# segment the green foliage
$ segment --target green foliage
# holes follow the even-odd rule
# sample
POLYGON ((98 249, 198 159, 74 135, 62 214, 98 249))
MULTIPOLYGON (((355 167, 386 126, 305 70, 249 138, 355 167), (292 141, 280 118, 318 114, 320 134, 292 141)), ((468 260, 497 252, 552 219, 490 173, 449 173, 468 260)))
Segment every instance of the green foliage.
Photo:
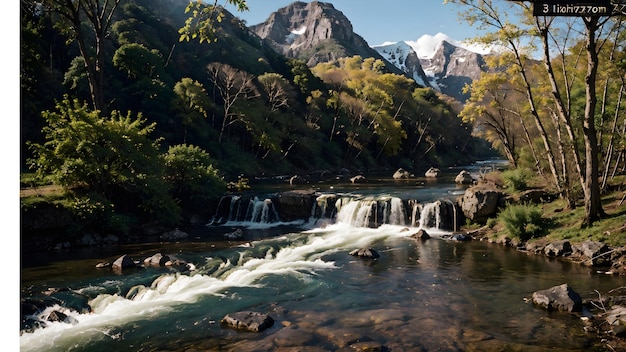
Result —
POLYGON ((533 238, 539 237, 545 234, 550 224, 549 220, 543 217, 541 208, 535 205, 515 204, 517 205, 510 204, 498 214, 498 221, 502 223, 511 236, 518 238, 524 242, 533 238))
POLYGON ((226 191, 226 184, 219 174, 217 169, 213 167, 214 162, 207 152, 196 146, 183 144, 170 147, 167 152, 163 157, 165 166, 164 179, 168 183, 171 195, 185 208, 200 207, 204 206, 209 201, 219 197, 226 191))
POLYGON ((80 197, 95 198, 98 204, 114 207, 116 211, 132 211, 137 208, 143 209, 147 215, 159 214, 161 218, 170 222, 177 222, 177 208, 167 194, 167 188, 162 177, 162 168, 159 162, 159 140, 154 140, 149 137, 154 128, 154 124, 149 124, 139 115, 133 118, 130 113, 125 116, 116 111, 112 112, 110 117, 102 117, 98 111, 89 110, 86 105, 67 97, 58 103, 56 111, 46 111, 42 115, 47 124, 43 131, 47 140, 44 144, 28 143, 35 157, 29 160, 29 164, 39 177, 50 177, 52 181, 80 197))
POLYGON ((518 191, 522 191, 527 189, 529 180, 533 175, 528 169, 517 168, 515 169, 507 170, 502 172, 502 177, 504 180, 504 185, 512 192, 518 191))
MULTIPOLYGON (((183 27, 179 29, 180 37, 180 41, 199 40, 201 43, 205 41, 209 43, 217 41, 215 24, 221 22, 225 16, 223 8, 219 6, 209 5, 202 4, 202 1, 190 1, 184 12, 190 14, 183 27)), ((235 5, 239 11, 248 11, 246 0, 226 0, 226 2, 235 5)))

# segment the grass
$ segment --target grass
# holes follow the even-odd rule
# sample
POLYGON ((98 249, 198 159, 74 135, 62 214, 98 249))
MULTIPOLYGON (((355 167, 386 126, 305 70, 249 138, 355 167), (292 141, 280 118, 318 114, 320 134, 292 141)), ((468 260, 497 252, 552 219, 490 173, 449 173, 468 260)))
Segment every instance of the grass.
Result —
POLYGON ((568 239, 572 242, 582 242, 588 240, 592 240, 602 242, 612 247, 626 246, 626 201, 621 201, 624 194, 622 191, 608 194, 603 197, 603 208, 607 216, 596 222, 590 227, 582 227, 584 215, 584 205, 581 204, 574 209, 566 209, 566 205, 565 201, 560 199, 543 205, 544 216, 554 219, 555 225, 545 239, 552 240, 568 239))

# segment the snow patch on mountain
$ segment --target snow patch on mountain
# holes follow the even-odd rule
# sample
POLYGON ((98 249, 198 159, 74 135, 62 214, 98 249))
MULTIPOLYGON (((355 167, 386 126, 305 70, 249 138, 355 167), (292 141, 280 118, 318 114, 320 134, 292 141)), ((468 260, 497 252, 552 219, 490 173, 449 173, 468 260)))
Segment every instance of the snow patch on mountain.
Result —
POLYGON ((405 41, 417 54, 420 59, 431 59, 435 54, 444 41, 472 52, 484 55, 492 53, 493 49, 479 44, 471 43, 464 41, 460 41, 453 39, 447 35, 442 33, 438 33, 434 36, 428 35, 423 35, 415 41, 405 41))
POLYGON ((285 42, 289 44, 291 44, 299 37, 303 35, 306 31, 306 26, 304 26, 299 29, 293 30, 291 30, 289 34, 285 36, 285 42))
POLYGON ((404 72, 409 73, 417 83, 423 86, 428 86, 427 82, 424 79, 415 69, 415 67, 410 67, 409 56, 412 54, 413 50, 411 46, 404 42, 387 42, 381 45, 373 47, 381 56, 404 72))

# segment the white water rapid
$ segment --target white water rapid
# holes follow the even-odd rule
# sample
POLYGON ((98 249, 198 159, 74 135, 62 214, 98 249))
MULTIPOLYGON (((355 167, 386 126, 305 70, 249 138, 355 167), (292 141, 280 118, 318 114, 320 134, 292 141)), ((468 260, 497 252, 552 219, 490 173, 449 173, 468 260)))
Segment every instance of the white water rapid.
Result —
MULTIPOLYGON (((256 300, 254 291, 269 289, 266 278, 277 277, 286 277, 306 285, 322 271, 334 270, 338 268, 335 261, 327 259, 329 255, 369 246, 377 242, 407 237, 415 233, 419 227, 407 227, 407 223, 416 223, 415 219, 407 219, 407 214, 415 213, 415 209, 406 210, 401 199, 391 197, 370 198, 339 197, 335 205, 337 211, 335 223, 315 219, 310 223, 311 227, 300 232, 252 242, 245 246, 209 253, 201 262, 193 263, 198 269, 188 273, 177 272, 162 274, 147 285, 137 285, 127 290, 119 290, 120 282, 108 280, 80 288, 73 288, 73 292, 94 297, 87 302, 91 308, 90 313, 79 313, 57 305, 48 308, 37 316, 44 326, 22 334, 20 338, 21 352, 84 350, 92 343, 124 339, 124 331, 141 327, 144 322, 161 319, 165 321, 172 315, 210 297, 214 297, 219 303, 204 306, 204 315, 211 314, 211 309, 216 309, 215 315, 222 314, 225 305, 235 304, 242 299, 256 300), (48 322, 45 318, 54 311, 61 312, 69 317, 64 322, 48 322)), ((251 216, 245 222, 268 223, 267 218, 270 206, 267 201, 256 199, 252 205, 251 216)), ((420 219, 438 217, 437 206, 423 206, 420 219)), ((435 236, 447 233, 436 228, 429 228, 428 233, 435 236)), ((324 203, 320 198, 316 206, 324 203)), ((420 227, 427 223, 420 220, 420 227)))

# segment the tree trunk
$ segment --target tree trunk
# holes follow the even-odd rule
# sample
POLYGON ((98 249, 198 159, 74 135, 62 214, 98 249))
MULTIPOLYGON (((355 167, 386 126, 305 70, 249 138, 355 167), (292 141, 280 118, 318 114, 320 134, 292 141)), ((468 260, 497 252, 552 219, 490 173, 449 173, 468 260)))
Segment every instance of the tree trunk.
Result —
POLYGON ((598 66, 598 58, 596 38, 596 32, 598 28, 598 19, 593 17, 584 18, 587 35, 586 47, 588 60, 587 73, 585 78, 586 94, 586 101, 583 125, 583 130, 585 149, 585 163, 586 181, 583 186, 585 202, 585 217, 583 225, 590 226, 596 221, 605 215, 602 207, 599 183, 599 170, 598 145, 597 134, 595 126, 595 111, 597 103, 596 90, 596 78, 598 66))

